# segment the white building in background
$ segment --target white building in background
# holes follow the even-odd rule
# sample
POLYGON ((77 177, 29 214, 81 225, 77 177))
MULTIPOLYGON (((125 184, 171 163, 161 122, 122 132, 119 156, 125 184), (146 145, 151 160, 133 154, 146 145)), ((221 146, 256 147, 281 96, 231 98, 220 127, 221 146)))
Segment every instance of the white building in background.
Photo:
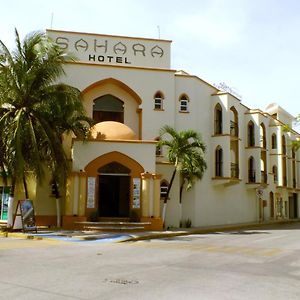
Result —
MULTIPOLYGON (((47 32, 62 48, 75 54, 79 60, 65 65, 66 76, 63 81, 79 89, 88 115, 97 122, 88 141, 66 139, 65 144, 72 163, 72 172, 66 188, 66 196, 63 200, 63 226, 70 229, 76 221, 87 220, 96 212, 100 217, 127 218, 150 221, 152 230, 162 228, 161 213, 162 202, 160 193, 164 191, 170 179, 173 168, 162 153, 156 152, 156 141, 161 127, 168 124, 179 131, 191 128, 201 133, 207 147, 206 158, 208 166, 203 178, 190 191, 184 192, 181 205, 179 201, 179 177, 176 177, 167 206, 166 225, 178 227, 181 221, 191 220, 193 226, 200 226, 241 223, 275 219, 290 219, 299 217, 300 167, 300 154, 290 147, 290 142, 299 138, 299 134, 293 130, 286 132, 283 126, 292 124, 293 117, 277 104, 270 104, 265 111, 247 108, 234 95, 219 90, 198 77, 185 72, 170 69, 170 51, 171 41, 48 30, 47 32)), ((38 223, 46 225, 55 224, 55 201, 49 197, 49 182, 42 186, 36 186, 33 196, 38 223)))

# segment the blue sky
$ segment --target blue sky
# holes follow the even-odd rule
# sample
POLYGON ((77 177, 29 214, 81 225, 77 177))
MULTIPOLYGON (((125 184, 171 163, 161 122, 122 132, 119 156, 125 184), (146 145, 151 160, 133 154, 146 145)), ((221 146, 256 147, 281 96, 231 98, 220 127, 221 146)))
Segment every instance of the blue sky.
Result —
POLYGON ((35 30, 44 30, 50 27, 53 13, 52 29, 63 30, 157 38, 159 25, 161 38, 173 40, 172 47, 172 68, 186 71, 212 83, 224 82, 242 96, 242 102, 251 108, 259 108, 263 110, 269 104, 275 102, 294 115, 300 114, 300 96, 298 89, 300 82, 300 1, 294 0, 160 0, 111 0, 107 1, 97 0, 82 1, 56 0, 47 1, 39 0, 0 0, 1 6, 0 31, 0 39, 12 49, 14 38, 14 28, 17 28, 21 36, 35 30))

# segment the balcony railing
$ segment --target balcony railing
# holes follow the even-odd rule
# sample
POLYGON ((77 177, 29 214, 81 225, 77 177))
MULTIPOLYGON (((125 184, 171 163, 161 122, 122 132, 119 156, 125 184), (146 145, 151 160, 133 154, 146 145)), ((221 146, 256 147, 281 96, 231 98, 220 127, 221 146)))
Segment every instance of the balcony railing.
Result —
POLYGON ((282 180, 283 178, 283 186, 287 186, 287 177, 285 176, 283 176, 282 180))
POLYGON ((267 181, 267 173, 265 171, 261 171, 261 183, 265 183, 266 185, 267 181))
POLYGON ((238 137, 238 124, 236 122, 232 121, 230 121, 230 135, 236 137, 238 137))
POLYGON ((255 183, 256 181, 256 175, 255 170, 249 170, 248 173, 248 182, 251 183, 255 183))
POLYGON ((277 184, 278 184, 278 177, 276 173, 274 173, 274 183, 277 184))
POLYGON ((231 178, 239 178, 239 165, 235 163, 231 163, 231 178))
POLYGON ((218 177, 223 177, 223 162, 219 161, 221 162, 216 162, 215 176, 218 177))

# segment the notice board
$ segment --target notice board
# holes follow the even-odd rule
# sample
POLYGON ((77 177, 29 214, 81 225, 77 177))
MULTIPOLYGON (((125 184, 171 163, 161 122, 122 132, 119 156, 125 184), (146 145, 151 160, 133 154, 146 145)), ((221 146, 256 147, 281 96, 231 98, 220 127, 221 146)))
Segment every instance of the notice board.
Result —
POLYGON ((25 200, 19 200, 17 204, 15 216, 14 218, 13 229, 23 229, 24 233, 26 231, 37 231, 35 220, 35 215, 34 210, 33 203, 31 200, 27 199, 25 200))

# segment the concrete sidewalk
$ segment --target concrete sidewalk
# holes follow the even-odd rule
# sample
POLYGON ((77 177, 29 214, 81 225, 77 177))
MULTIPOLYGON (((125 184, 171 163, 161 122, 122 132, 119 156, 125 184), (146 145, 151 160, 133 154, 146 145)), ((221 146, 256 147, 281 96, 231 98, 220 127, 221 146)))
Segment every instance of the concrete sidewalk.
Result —
POLYGON ((173 229, 164 231, 152 231, 130 232, 123 231, 113 232, 86 231, 56 230, 51 231, 49 230, 38 230, 38 233, 8 232, 0 232, 0 236, 5 237, 11 237, 27 239, 63 239, 71 241, 77 241, 108 240, 112 242, 123 242, 156 239, 195 234, 205 234, 214 232, 237 231, 255 229, 262 227, 276 225, 300 222, 299 218, 294 220, 279 220, 256 223, 247 223, 224 225, 202 227, 173 229))

